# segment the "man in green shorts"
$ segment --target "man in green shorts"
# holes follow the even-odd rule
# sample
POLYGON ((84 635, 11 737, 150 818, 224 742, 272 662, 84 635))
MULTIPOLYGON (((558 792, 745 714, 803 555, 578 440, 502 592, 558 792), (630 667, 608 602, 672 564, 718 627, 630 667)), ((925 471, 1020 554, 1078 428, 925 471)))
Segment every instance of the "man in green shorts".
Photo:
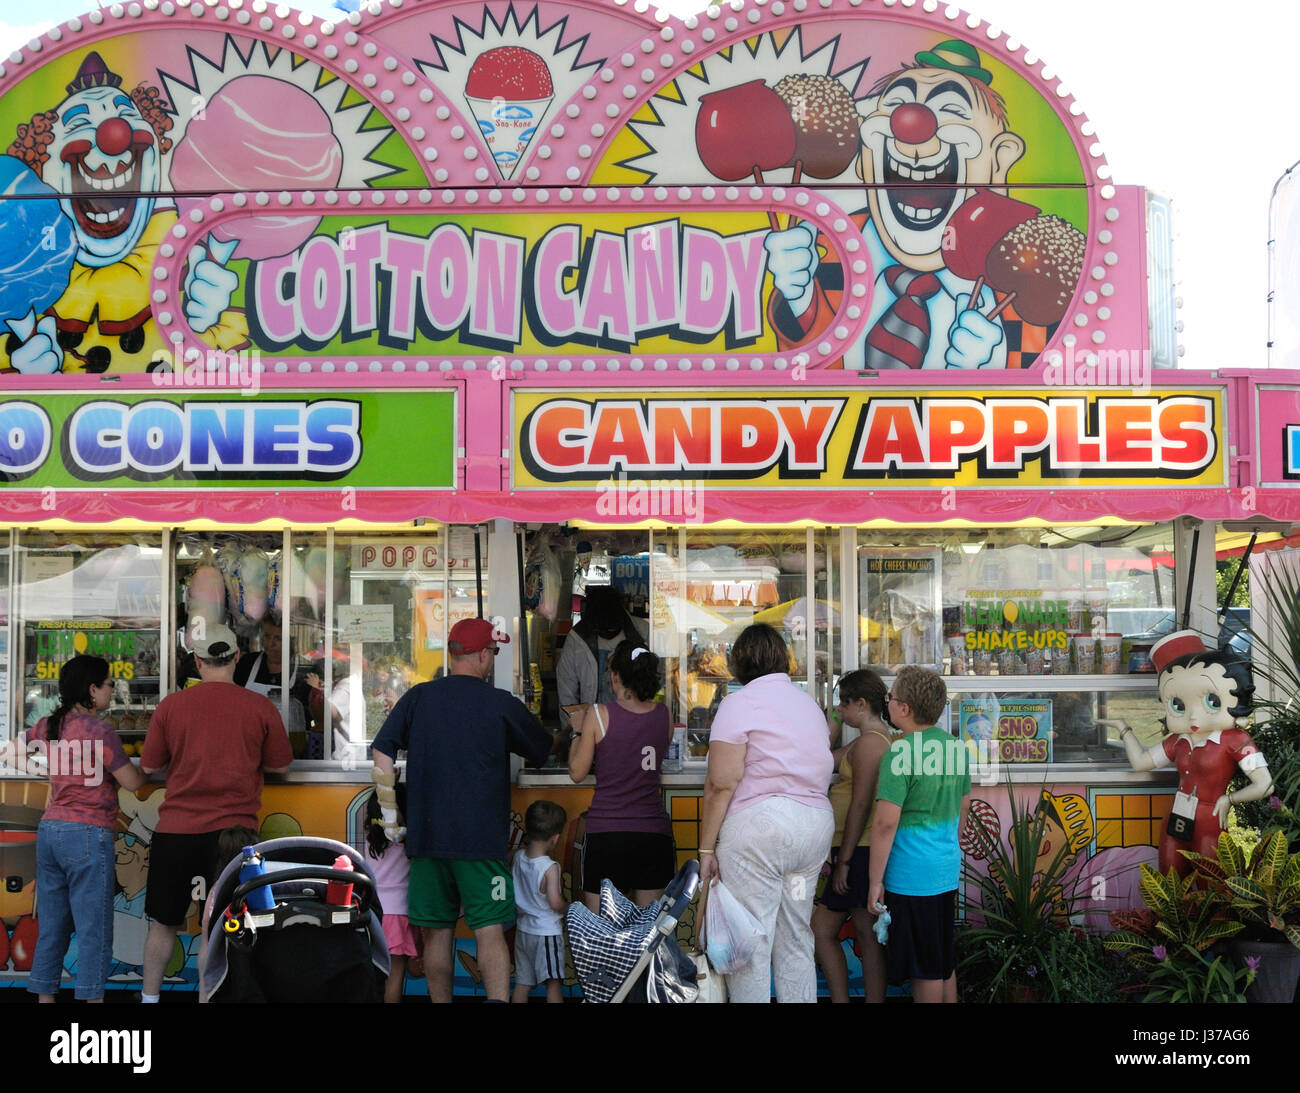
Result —
POLYGON ((455 927, 463 905, 466 922, 475 935, 477 959, 488 1001, 508 999, 510 956, 503 932, 516 918, 511 873, 506 861, 510 810, 509 754, 514 751, 540 766, 551 750, 552 738, 519 700, 489 683, 499 645, 510 640, 482 618, 457 622, 449 634, 450 675, 412 687, 394 706, 373 744, 374 778, 388 837, 400 842, 395 796, 395 760, 399 749, 407 752, 406 852, 411 861, 408 900, 409 922, 424 929, 426 977, 433 1002, 451 1002, 455 927))

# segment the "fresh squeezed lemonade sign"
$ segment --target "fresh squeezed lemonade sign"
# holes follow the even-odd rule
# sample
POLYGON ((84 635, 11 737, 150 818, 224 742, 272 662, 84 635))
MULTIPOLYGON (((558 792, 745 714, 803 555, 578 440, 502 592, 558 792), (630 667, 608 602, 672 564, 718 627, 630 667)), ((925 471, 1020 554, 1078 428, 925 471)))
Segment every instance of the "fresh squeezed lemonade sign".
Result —
POLYGON ((796 398, 788 388, 735 395, 720 391, 678 394, 640 390, 603 398, 578 391, 515 391, 514 412, 518 439, 515 486, 597 483, 619 475, 644 477, 694 475, 716 485, 771 487, 787 481, 847 487, 867 481, 910 486, 1032 483, 1146 485, 1170 479, 1193 485, 1222 485, 1221 394, 1162 390, 1144 396, 1059 394, 1020 390, 961 396, 935 391, 901 394, 811 390, 796 398))

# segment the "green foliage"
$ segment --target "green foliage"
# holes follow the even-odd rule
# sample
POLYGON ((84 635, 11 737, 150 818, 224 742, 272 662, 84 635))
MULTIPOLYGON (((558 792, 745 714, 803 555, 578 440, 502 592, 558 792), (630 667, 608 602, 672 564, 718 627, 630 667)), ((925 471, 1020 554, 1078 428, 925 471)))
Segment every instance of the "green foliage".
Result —
POLYGON ((1165 959, 1158 961, 1149 976, 1143 1001, 1149 1003, 1245 1003, 1245 989, 1254 981, 1256 972, 1249 968, 1234 970, 1231 963, 1219 955, 1212 958, 1186 944, 1177 951, 1170 950, 1165 959))
POLYGON ((1300 949, 1300 854, 1289 854, 1287 839, 1282 831, 1276 830, 1264 838, 1247 854, 1225 833, 1220 835, 1214 858, 1183 850, 1198 877, 1203 878, 1209 889, 1226 901, 1231 911, 1247 923, 1253 924, 1266 940, 1285 940, 1300 949))
POLYGON ((1038 850, 1044 840, 1047 816, 1022 810, 1008 786, 1012 812, 1007 847, 983 827, 976 813, 969 821, 977 827, 977 841, 988 849, 989 872, 987 876, 966 865, 967 886, 978 890, 980 907, 969 912, 972 925, 963 926, 957 933, 958 979, 965 1000, 987 1002, 1030 1000, 1070 1002, 1119 1001, 1128 970, 1103 950, 1099 941, 1068 925, 1074 897, 1065 877, 1073 859, 1064 846, 1042 873, 1033 872, 1038 850))
MULTIPOLYGON (((1123 953, 1139 968, 1152 972, 1162 961, 1156 947, 1171 951, 1189 950, 1198 954, 1203 953, 1216 943, 1240 932, 1245 925, 1231 916, 1229 896, 1217 887, 1198 887, 1195 873, 1181 878, 1172 868, 1165 876, 1144 863, 1141 868, 1140 890, 1149 914, 1125 916, 1115 924, 1120 927, 1103 941, 1108 951, 1123 953)), ((1227 845, 1229 854, 1241 852, 1232 841, 1221 838, 1221 846, 1227 845)))
POLYGON ((1079 930, 1048 923, 1032 939, 986 933, 981 927, 959 927, 955 940, 958 963, 958 983, 964 1001, 979 1002, 1036 1001, 1082 1003, 1109 1003, 1125 1001, 1124 985, 1133 977, 1124 962, 1104 949, 1100 940, 1079 930))
POLYGON ((1244 571, 1230 603, 1224 600, 1237 568, 1239 559, 1231 558, 1216 563, 1216 584, 1217 602, 1223 606, 1250 606, 1251 601, 1250 590, 1250 571, 1248 566, 1244 571))

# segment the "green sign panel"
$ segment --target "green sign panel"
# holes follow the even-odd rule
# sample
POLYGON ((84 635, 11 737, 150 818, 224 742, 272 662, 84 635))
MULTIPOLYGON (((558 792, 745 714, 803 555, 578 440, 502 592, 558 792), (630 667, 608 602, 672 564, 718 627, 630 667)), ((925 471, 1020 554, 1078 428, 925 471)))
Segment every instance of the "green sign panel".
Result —
POLYGON ((322 483, 357 488, 452 488, 456 445, 455 393, 448 390, 400 390, 318 393, 277 390, 250 396, 237 390, 188 394, 162 387, 156 392, 123 392, 114 396, 40 395, 0 400, 0 479, 25 488, 132 488, 219 487, 318 488, 322 483))

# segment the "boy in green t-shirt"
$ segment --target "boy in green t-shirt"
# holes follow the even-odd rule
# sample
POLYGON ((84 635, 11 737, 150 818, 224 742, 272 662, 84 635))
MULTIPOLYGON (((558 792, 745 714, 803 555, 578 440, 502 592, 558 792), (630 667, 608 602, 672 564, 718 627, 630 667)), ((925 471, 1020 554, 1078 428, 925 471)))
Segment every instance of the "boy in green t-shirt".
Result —
POLYGON ((962 742, 936 725, 947 713, 947 689, 941 676, 930 670, 909 665, 899 671, 888 698, 889 721, 905 735, 891 745, 880 766, 871 839, 869 909, 879 914, 888 907, 892 919, 887 950, 891 981, 910 979, 915 1002, 956 1002, 956 988, 953 938, 956 895, 961 869, 961 853, 958 839, 972 799, 968 752, 962 742))

